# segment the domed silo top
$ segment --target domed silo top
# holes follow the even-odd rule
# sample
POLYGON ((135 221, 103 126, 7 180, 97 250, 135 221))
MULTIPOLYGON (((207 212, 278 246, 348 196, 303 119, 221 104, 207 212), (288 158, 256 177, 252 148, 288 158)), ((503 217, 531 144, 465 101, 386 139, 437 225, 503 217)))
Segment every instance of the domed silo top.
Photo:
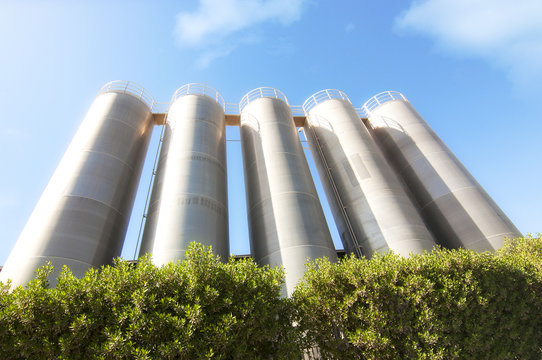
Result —
POLYGON ((197 83, 190 83, 184 85, 177 89, 173 96, 171 100, 171 104, 175 103, 177 99, 183 96, 190 95, 200 95, 208 97, 214 100, 225 110, 225 102, 223 98, 217 90, 205 84, 197 83))
POLYGON ((151 111, 155 103, 154 99, 146 89, 139 85, 133 82, 122 80, 116 80, 108 83, 103 86, 99 91, 98 95, 106 93, 116 93, 132 95, 144 103, 151 111))
POLYGON ((324 89, 312 95, 304 102, 302 106, 304 111, 306 115, 310 112, 310 110, 320 103, 329 100, 335 99, 339 99, 344 100, 351 104, 351 102, 348 97, 345 93, 339 90, 335 89, 324 89))
POLYGON ((396 91, 384 91, 372 97, 363 104, 362 108, 362 112, 364 115, 364 117, 368 117, 372 111, 381 105, 387 102, 395 100, 400 100, 408 102, 407 98, 400 92, 396 91))
POLYGON ((239 104, 239 111, 242 112, 245 107, 251 102, 257 99, 266 97, 279 99, 285 102, 289 106, 288 100, 284 93, 277 89, 269 87, 262 87, 252 90, 245 95, 244 95, 239 104))

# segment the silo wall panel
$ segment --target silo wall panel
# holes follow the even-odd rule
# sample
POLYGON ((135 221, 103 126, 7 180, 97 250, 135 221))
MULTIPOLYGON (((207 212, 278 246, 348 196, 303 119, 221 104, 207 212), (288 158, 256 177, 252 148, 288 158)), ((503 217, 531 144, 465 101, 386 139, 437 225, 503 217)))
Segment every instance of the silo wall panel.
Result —
POLYGON ((241 135, 246 187, 251 250, 256 261, 262 265, 283 266, 286 273, 285 295, 291 295, 297 283, 304 273, 307 258, 327 257, 332 261, 336 261, 336 254, 324 215, 294 123, 289 106, 281 100, 269 97, 262 97, 249 103, 241 112, 241 135))
POLYGON ((35 269, 50 260, 55 269, 50 282, 55 285, 55 279, 63 265, 68 265, 76 276, 81 276, 90 268, 112 263, 112 259, 120 255, 153 126, 152 114, 148 105, 132 94, 112 91, 100 94, 95 100, 47 186, 21 234, 0 275, 1 280, 13 279, 14 285, 24 284, 33 277, 35 269))
POLYGON ((369 113, 368 124, 384 153, 396 171, 411 191, 426 222, 438 241, 443 245, 450 248, 462 247, 479 251, 496 250, 502 246, 505 237, 512 238, 522 236, 520 232, 456 157, 416 111, 409 102, 402 100, 391 100, 378 106, 369 113))
MULTIPOLYGON (((333 209, 345 208, 343 213, 335 214, 336 218, 342 218, 341 223, 349 222, 363 254, 370 257, 374 253, 392 250, 404 256, 431 250, 435 243, 416 208, 405 191, 401 183, 383 156, 380 150, 361 121, 358 114, 349 102, 343 99, 329 99, 318 104, 309 110, 307 122, 309 129, 318 140, 322 152, 317 156, 323 156, 329 168, 319 172, 327 172, 337 189, 336 196, 329 198, 330 202, 336 203, 333 209)), ((328 188, 325 193, 334 193, 328 188)), ((353 245, 345 244, 345 249, 353 245)))
POLYGON ((165 133, 145 226, 140 254, 151 253, 155 263, 161 265, 171 261, 182 260, 190 242, 197 242, 213 248, 213 252, 226 261, 229 256, 228 213, 226 164, 225 119, 223 108, 213 99, 203 95, 189 94, 180 97, 173 103, 168 114, 165 133))

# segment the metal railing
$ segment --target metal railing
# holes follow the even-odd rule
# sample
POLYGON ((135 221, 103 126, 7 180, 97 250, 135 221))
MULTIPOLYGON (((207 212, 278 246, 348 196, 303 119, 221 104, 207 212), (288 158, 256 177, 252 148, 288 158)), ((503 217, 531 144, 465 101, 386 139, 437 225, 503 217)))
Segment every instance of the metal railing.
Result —
POLYGON ((113 92, 132 95, 144 102, 151 110, 155 102, 153 97, 141 86, 132 82, 123 80, 116 80, 108 83, 103 86, 100 90, 98 95, 109 92, 113 92))
POLYGON ((399 100, 408 101, 405 96, 401 93, 397 91, 386 91, 378 94, 374 96, 364 103, 361 109, 362 114, 364 114, 364 117, 368 117, 372 110, 384 103, 394 100, 399 100))
POLYGON ((231 115, 238 115, 240 114, 239 109, 239 104, 237 103, 226 103, 225 106, 225 113, 231 115))
POLYGON ((159 102, 155 102, 152 108, 152 112, 155 113, 167 113, 171 104, 170 102, 165 103, 159 102))
POLYGON ((305 113, 303 109, 302 105, 290 105, 291 113, 292 111, 292 116, 305 116, 305 113))
POLYGON ((199 83, 191 83, 182 86, 175 92, 170 103, 174 103, 176 99, 182 96, 189 95, 203 95, 209 97, 213 99, 225 110, 225 102, 221 95, 213 88, 207 85, 199 83))
POLYGON ((360 118, 367 118, 367 115, 363 108, 364 107, 358 107, 360 108, 355 108, 355 109, 358 114, 360 118))
POLYGON ((256 99, 261 98, 267 97, 276 98, 284 101, 289 105, 287 98, 281 91, 274 88, 268 87, 260 87, 249 92, 242 98, 239 104, 239 113, 251 102, 256 99))
MULTIPOLYGON (((275 88, 267 87, 261 87, 253 90, 246 94, 241 100, 239 104, 233 103, 226 103, 218 91, 207 85, 199 83, 192 83, 184 85, 175 92, 170 102, 156 102, 146 89, 139 85, 133 82, 122 80, 115 80, 104 85, 100 90, 98 94, 113 92, 129 94, 136 97, 142 101, 150 108, 153 113, 167 113, 171 104, 177 99, 182 96, 191 94, 207 96, 215 100, 224 110, 226 114, 237 115, 253 100, 264 97, 270 97, 280 99, 286 102, 290 108, 293 116, 305 116, 313 107, 322 102, 331 99, 342 99, 350 102, 350 100, 344 92, 334 89, 326 89, 318 92, 311 96, 301 105, 290 105, 285 94, 275 88)), ((398 100, 408 101, 404 95, 397 91, 385 91, 374 96, 364 103, 362 107, 356 109, 361 118, 367 118, 374 109, 380 105, 389 101, 398 100)))
POLYGON ((334 99, 340 99, 345 100, 351 103, 347 95, 343 92, 339 90, 333 89, 326 89, 316 93, 311 96, 303 103, 302 107, 306 115, 313 107, 314 107, 318 104, 327 100, 334 99))
MULTIPOLYGON (((235 103, 226 103, 225 109, 225 113, 228 115, 240 115, 240 108, 239 104, 235 103)), ((289 105, 292 113, 292 116, 305 116, 305 114, 301 105, 289 105)))

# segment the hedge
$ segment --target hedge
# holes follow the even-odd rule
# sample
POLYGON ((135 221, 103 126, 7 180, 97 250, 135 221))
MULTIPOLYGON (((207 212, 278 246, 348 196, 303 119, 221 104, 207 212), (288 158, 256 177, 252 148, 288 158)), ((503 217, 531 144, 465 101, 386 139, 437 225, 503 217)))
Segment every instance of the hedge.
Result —
POLYGON ((293 310, 291 301, 280 297, 283 274, 281 269, 259 268, 251 259, 222 263, 207 249, 200 245, 194 245, 187 252, 187 260, 158 268, 152 264, 149 257, 142 258, 134 268, 127 261, 117 260, 114 266, 89 271, 82 279, 77 279, 65 268, 61 274, 56 288, 48 289, 47 276, 51 271, 50 266, 39 270, 37 277, 26 288, 18 287, 10 293, 7 284, 0 289, 0 346, 2 359, 247 359, 268 358, 265 354, 274 354, 275 358, 299 358, 299 348, 295 337, 297 333, 291 325, 293 310))
POLYGON ((377 255, 370 260, 350 257, 334 265, 322 258, 310 264, 303 284, 299 285, 293 297, 297 306, 299 327, 306 333, 306 343, 318 346, 324 358, 348 359, 352 358, 365 359, 542 359, 542 238, 528 237, 509 242, 497 253, 478 253, 467 250, 452 250, 438 249, 428 254, 416 255, 406 259, 394 254, 377 255))
POLYGON ((510 241, 497 253, 476 253, 471 251, 437 249, 430 253, 403 258, 391 253, 376 256, 370 260, 348 257, 334 264, 322 258, 309 263, 307 273, 290 300, 281 297, 283 270, 258 267, 251 259, 221 261, 208 248, 192 244, 185 261, 156 268, 149 257, 142 258, 135 266, 119 258, 113 265, 90 271, 79 280, 66 269, 61 272, 56 288, 49 288, 47 279, 52 270, 49 265, 37 271, 37 277, 26 286, 10 289, 10 285, 0 283, 0 358, 6 359, 301 359, 303 349, 318 348, 323 359, 542 359, 542 238, 530 236, 510 241))

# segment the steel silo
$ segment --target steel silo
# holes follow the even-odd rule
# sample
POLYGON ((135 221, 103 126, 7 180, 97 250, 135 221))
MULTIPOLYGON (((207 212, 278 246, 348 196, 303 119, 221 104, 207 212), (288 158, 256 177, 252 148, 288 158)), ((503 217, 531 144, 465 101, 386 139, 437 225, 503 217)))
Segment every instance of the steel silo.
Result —
POLYGON ((429 126, 400 92, 386 91, 375 96, 364 104, 363 109, 368 117, 367 125, 373 132, 389 161, 410 189, 414 196, 425 219, 438 242, 448 247, 455 248, 462 247, 478 251, 493 250, 500 248, 505 237, 514 238, 522 235, 519 231, 438 136, 429 126))
MULTIPOLYGON (((142 168, 153 127, 152 109, 153 101, 143 88, 128 82, 116 81, 105 85, 93 103, 46 188, 21 234, 0 275, 1 280, 13 279, 14 285, 20 285, 32 279, 35 269, 49 261, 55 267, 55 277, 65 264, 77 276, 82 276, 88 268, 111 263, 113 258, 120 255, 142 168)), ((53 275, 51 283, 56 283, 53 275)))
POLYGON ((308 118, 305 129, 313 156, 318 159, 317 164, 329 200, 334 203, 333 210, 346 250, 369 256, 376 252, 384 252, 390 250, 407 257, 410 253, 420 253, 431 250, 435 244, 420 215, 395 174, 384 157, 347 97, 342 91, 328 89, 319 92, 308 98, 303 106, 308 118))
POLYGON ((178 89, 172 99, 172 103, 168 112, 165 132, 141 245, 140 254, 151 253, 155 263, 161 265, 170 261, 181 260, 190 242, 197 242, 213 248, 214 253, 220 255, 224 261, 229 255, 228 214, 224 101, 217 91, 203 84, 187 84, 178 89))
POLYGON ((334 262, 336 258, 336 254, 323 212, 296 129, 286 97, 278 90, 271 88, 258 88, 246 94, 240 102, 241 120, 241 136, 244 165, 251 249, 253 255, 258 264, 274 266, 282 265, 286 273, 285 295, 290 295, 299 279, 304 275, 306 258, 316 258, 325 256, 334 262))

